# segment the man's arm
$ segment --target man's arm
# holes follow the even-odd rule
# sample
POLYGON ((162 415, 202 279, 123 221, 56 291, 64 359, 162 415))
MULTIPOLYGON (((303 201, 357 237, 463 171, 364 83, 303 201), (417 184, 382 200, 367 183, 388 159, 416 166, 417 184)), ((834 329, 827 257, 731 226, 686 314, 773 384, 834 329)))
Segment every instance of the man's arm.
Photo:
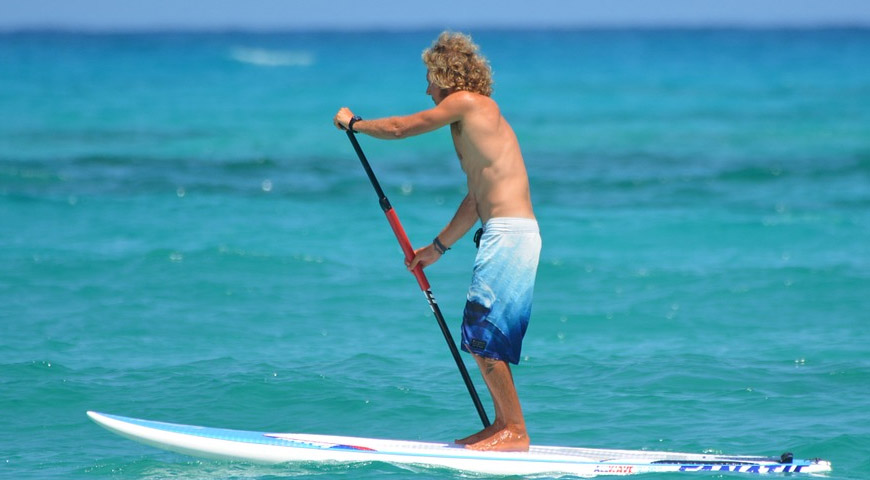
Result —
MULTIPOLYGON (((439 234, 437 238, 444 246, 448 248, 456 242, 472 228, 479 218, 474 197, 469 192, 463 200, 453 217, 447 225, 439 234)), ((436 262, 442 255, 435 247, 434 242, 415 251, 415 257, 410 263, 406 263, 409 270, 413 270, 418 264, 422 264, 423 268, 436 262)))
MULTIPOLYGON (((457 92, 448 96, 433 108, 405 116, 398 116, 367 120, 360 120, 354 123, 354 130, 381 139, 399 139, 422 134, 461 120, 471 100, 467 92, 457 92)), ((345 129, 353 116, 352 112, 346 107, 342 107, 334 118, 334 124, 341 129, 345 129)))
POLYGON ((468 193, 461 203, 453 217, 446 227, 439 233, 438 237, 442 244, 449 247, 455 243, 471 229, 479 219, 476 202, 471 193, 468 193))

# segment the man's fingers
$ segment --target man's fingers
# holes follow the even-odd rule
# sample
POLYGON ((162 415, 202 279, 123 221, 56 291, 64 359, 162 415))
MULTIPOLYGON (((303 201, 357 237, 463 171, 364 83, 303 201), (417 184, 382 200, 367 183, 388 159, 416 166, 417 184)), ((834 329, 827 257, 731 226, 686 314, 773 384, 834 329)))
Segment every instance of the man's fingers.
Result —
POLYGON ((419 255, 415 255, 414 259, 409 263, 406 265, 408 265, 408 269, 409 271, 413 271, 420 262, 420 258, 419 255))

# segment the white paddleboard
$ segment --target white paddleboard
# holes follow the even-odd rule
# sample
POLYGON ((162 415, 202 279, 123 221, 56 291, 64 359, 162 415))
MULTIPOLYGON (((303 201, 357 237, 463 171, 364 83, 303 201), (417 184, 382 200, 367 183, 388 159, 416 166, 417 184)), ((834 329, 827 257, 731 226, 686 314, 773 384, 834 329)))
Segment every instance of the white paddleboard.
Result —
POLYGON ((635 474, 653 472, 731 472, 760 474, 773 473, 815 473, 831 471, 831 462, 817 459, 809 460, 793 459, 790 453, 778 457, 736 456, 664 452, 532 446, 528 452, 476 452, 452 443, 432 443, 306 434, 254 432, 165 423, 92 412, 87 412, 91 419, 108 430, 136 441, 159 448, 197 457, 268 464, 292 462, 381 462, 442 467, 471 472, 502 475, 563 474, 582 476, 635 474))

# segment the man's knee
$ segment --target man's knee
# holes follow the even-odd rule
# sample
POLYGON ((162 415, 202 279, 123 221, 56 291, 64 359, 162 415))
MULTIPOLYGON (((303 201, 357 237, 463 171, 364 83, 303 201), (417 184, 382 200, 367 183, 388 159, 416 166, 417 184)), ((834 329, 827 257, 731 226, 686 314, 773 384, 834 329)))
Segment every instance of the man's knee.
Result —
POLYGON ((509 368, 508 364, 506 361, 494 358, 484 356, 472 353, 473 356, 484 373, 490 373, 496 369, 501 367, 502 365, 509 368))

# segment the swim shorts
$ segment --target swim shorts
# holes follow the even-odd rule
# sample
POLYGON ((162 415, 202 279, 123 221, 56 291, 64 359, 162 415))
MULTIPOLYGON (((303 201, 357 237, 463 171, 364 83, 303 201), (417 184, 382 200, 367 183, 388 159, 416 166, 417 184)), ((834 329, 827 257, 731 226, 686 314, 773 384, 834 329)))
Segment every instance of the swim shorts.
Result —
POLYGON ((541 239, 537 222, 533 219, 504 217, 491 219, 484 225, 463 316, 462 329, 462 349, 481 356, 519 364, 522 342, 530 319, 533 291, 541 246, 541 239))

